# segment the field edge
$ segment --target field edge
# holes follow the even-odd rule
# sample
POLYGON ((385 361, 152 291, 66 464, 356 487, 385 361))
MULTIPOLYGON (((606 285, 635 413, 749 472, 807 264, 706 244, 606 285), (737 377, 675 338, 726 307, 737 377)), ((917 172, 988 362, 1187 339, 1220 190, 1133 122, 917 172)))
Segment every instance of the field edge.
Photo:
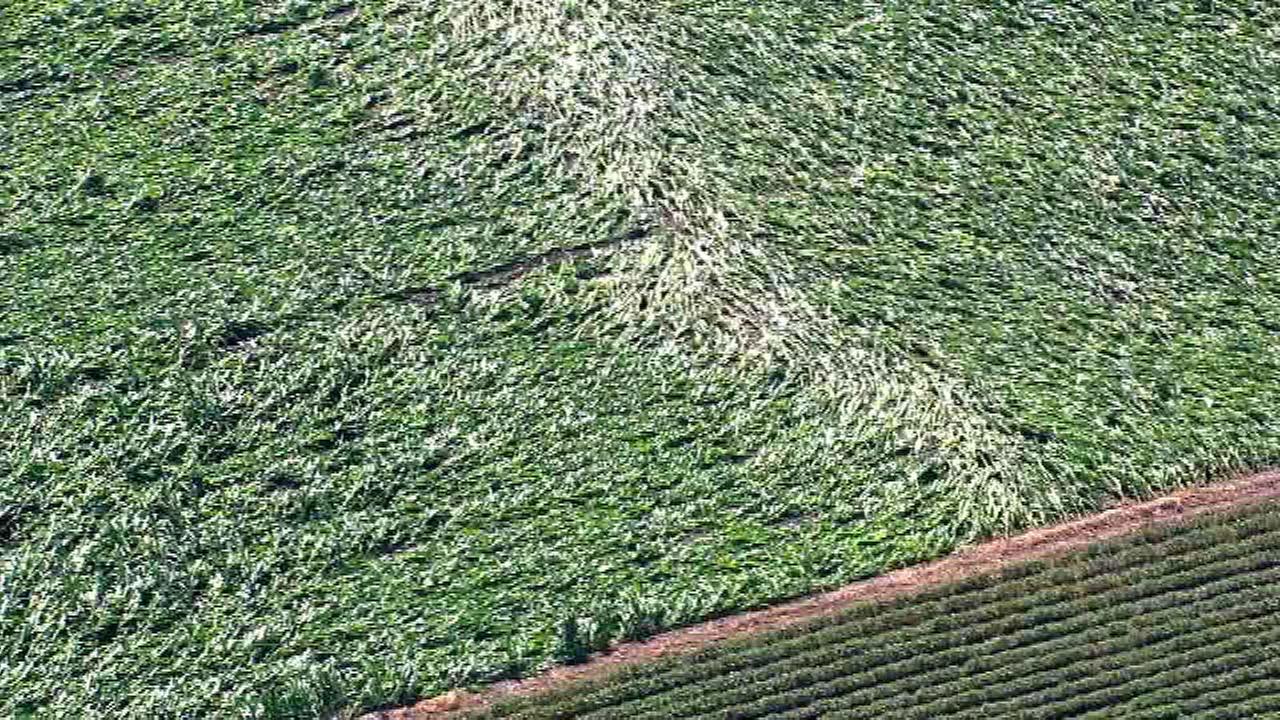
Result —
POLYGON ((730 615, 658 634, 645 640, 621 643, 591 656, 585 663, 557 666, 528 678, 500 681, 478 692, 455 690, 403 707, 376 711, 362 715, 359 720, 419 720, 423 718, 457 717, 505 699, 559 690, 577 683, 601 679, 624 668, 665 657, 692 652, 707 646, 752 634, 781 630, 801 622, 841 611, 859 602, 882 602, 906 596, 934 586, 992 572, 1010 564, 1057 556, 1152 526, 1188 520, 1211 513, 1280 500, 1280 467, 1235 475, 1213 484, 1189 487, 1150 500, 1119 502, 1097 513, 1048 526, 961 547, 936 560, 895 570, 827 591, 756 610, 730 615))

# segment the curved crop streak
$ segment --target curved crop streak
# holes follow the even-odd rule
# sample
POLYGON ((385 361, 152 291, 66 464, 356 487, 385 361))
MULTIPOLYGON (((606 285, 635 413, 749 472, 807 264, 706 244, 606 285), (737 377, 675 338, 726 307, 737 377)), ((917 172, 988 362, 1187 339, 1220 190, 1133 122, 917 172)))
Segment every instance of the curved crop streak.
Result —
MULTIPOLYGON (((485 135, 517 155, 526 149, 521 128, 538 127, 543 141, 538 151, 547 172, 578 187, 587 206, 626 208, 633 224, 655 229, 651 235, 610 256, 615 271, 606 282, 608 312, 585 325, 583 332, 599 332, 605 324, 634 341, 655 342, 661 351, 737 361, 745 366, 779 368, 798 387, 796 402, 823 432, 806 433, 802 446, 771 447, 759 456, 803 454, 814 466, 838 475, 849 446, 879 445, 889 459, 906 454, 914 463, 899 462, 896 476, 861 492, 866 511, 903 511, 930 496, 947 498, 948 508, 935 511, 959 538, 1050 519, 1085 505, 1071 477, 1054 476, 1028 451, 1027 440, 979 410, 980 397, 953 377, 874 344, 837 322, 812 295, 838 280, 820 267, 803 264, 768 240, 750 206, 756 201, 731 188, 700 151, 700 129, 719 109, 688 95, 687 88, 704 86, 708 70, 674 60, 645 26, 661 23, 680 33, 679 18, 655 7, 640 11, 601 0, 567 3, 556 0, 449 2, 438 12, 441 51, 459 56, 451 63, 463 83, 487 88, 497 124, 484 128, 485 135)), ((769 117, 744 116, 742 122, 768 125, 769 117)), ((771 37, 759 39, 767 52, 771 37)), ((744 105, 737 112, 760 112, 744 105)))

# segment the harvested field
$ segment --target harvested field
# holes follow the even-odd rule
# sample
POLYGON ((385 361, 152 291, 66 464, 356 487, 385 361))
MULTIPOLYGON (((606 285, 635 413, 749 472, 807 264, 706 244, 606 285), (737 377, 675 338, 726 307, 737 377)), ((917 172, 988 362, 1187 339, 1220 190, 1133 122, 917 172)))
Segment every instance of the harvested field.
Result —
POLYGON ((1265 1, 1093 0, 828 2, 824 0, 6 0, 0 8, 0 717, 337 717, 540 672, 613 644, 823 591, 941 556, 960 545, 1280 463, 1280 7, 1265 1))

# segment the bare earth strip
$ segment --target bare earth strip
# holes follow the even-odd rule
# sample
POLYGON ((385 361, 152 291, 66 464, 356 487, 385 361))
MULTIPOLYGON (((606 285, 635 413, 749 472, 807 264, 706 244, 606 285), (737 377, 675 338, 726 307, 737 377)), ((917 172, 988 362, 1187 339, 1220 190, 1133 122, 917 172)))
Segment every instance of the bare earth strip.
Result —
POLYGON ((410 720, 447 715, 485 706, 499 699, 549 690, 577 681, 599 678, 622 667, 677 653, 689 652, 746 633, 773 631, 862 602, 891 600, 932 586, 998 570, 1005 565, 1058 555, 1153 525, 1189 519, 1204 514, 1280 499, 1280 469, 1240 477, 1213 485, 1187 489, 1151 501, 1122 503, 1095 515, 963 548, 937 561, 898 570, 822 594, 661 634, 644 641, 620 644, 580 665, 556 667, 538 676, 498 683, 477 694, 451 693, 422 701, 412 706, 365 715, 364 720, 410 720))

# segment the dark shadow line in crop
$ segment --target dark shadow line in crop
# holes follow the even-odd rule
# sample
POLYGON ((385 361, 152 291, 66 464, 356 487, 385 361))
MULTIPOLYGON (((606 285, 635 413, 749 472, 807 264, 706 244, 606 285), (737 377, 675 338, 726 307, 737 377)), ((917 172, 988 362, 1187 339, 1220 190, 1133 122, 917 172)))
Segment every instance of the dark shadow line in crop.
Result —
POLYGON ((233 351, 253 340, 271 332, 273 328, 268 324, 249 321, 251 322, 237 322, 228 324, 220 334, 215 343, 217 347, 225 351, 233 351))
POLYGON ((43 508, 31 503, 22 503, 5 508, 0 508, 0 547, 16 544, 23 529, 43 508))
POLYGON ((561 264, 589 255, 594 252, 645 238, 653 231, 649 226, 637 226, 622 234, 613 236, 603 240, 550 250, 534 255, 522 257, 480 270, 469 270, 451 275, 442 284, 406 288, 383 295, 384 299, 409 301, 429 305, 434 304, 444 292, 443 285, 458 283, 468 287, 483 289, 494 289, 509 285, 529 273, 549 266, 561 264))
POLYGON ((0 81, 0 95, 39 91, 72 80, 72 75, 68 72, 59 70, 51 72, 41 71, 12 79, 0 81))
POLYGON ((357 8, 355 2, 348 2, 331 8, 322 13, 321 20, 327 20, 349 15, 355 12, 357 8))
POLYGON ((316 16, 303 17, 273 20, 248 26, 245 31, 245 35, 251 37, 261 37, 279 34, 300 28, 311 22, 328 20, 348 15, 356 11, 356 3, 348 2, 333 7, 316 16))
POLYGON ((14 255, 31 248, 35 247, 36 243, 30 237, 17 234, 6 234, 0 233, 0 258, 9 255, 14 255))
MULTIPOLYGON (((388 143, 407 142, 419 139, 429 135, 428 131, 416 125, 414 118, 402 115, 398 115, 390 118, 383 124, 374 128, 374 132, 387 133, 383 140, 388 143)), ((484 134, 493 129, 493 124, 491 120, 482 120, 452 132, 445 137, 449 140, 457 141, 464 140, 484 134)))
POLYGON ((405 128, 413 125, 413 120, 411 116, 403 115, 399 115, 389 119, 385 124, 381 126, 380 130, 388 132, 405 128))
POLYGON ((425 132, 418 130, 411 130, 405 133, 387 138, 387 142, 408 142, 416 140, 426 136, 425 132))

